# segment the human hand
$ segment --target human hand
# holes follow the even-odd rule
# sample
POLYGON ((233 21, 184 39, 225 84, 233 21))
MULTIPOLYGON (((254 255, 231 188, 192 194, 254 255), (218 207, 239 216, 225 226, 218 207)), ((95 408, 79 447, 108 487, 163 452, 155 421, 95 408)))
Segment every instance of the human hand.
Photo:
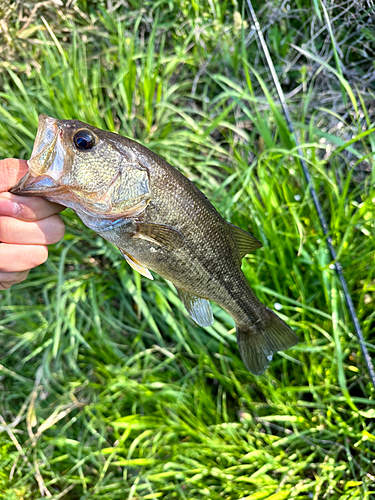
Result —
POLYGON ((26 279, 30 269, 38 266, 46 261, 48 256, 47 245, 58 242, 64 235, 65 227, 63 222, 57 213, 65 209, 63 206, 49 202, 39 197, 29 197, 13 195, 7 191, 12 187, 26 174, 28 168, 26 160, 10 159, 0 160, 0 291, 10 288, 13 284, 18 283, 26 279))

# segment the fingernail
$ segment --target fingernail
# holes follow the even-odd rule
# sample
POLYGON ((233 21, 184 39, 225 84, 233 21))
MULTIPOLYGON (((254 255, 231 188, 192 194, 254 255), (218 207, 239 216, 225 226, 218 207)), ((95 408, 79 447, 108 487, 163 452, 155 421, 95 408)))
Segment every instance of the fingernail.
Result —
POLYGON ((20 212, 20 206, 16 203, 8 199, 1 199, 0 197, 0 213, 1 215, 10 216, 17 216, 20 212))

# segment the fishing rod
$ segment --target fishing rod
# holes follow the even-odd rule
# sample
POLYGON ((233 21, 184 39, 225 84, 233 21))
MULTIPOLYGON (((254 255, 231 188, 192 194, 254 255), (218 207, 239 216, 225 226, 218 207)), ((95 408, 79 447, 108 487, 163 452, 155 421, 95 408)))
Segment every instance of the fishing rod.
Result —
POLYGON ((247 0, 247 5, 251 14, 258 37, 266 58, 279 98, 288 125, 289 131, 297 149, 299 161, 309 188, 318 216, 323 232, 326 238, 328 247, 334 262, 335 269, 338 275, 352 321, 360 346, 361 350, 372 384, 375 390, 375 372, 370 355, 367 348, 363 334, 343 271, 343 267, 337 258, 337 253, 330 235, 329 228, 319 199, 316 191, 313 185, 311 175, 292 123, 291 118, 284 94, 271 57, 252 4, 251 0, 247 0))

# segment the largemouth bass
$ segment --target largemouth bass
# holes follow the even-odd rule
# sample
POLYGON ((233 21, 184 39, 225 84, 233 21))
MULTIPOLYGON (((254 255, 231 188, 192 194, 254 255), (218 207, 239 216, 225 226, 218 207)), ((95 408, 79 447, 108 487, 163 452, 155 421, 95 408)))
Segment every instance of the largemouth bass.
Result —
POLYGON ((209 300, 216 302, 234 318, 239 349, 244 365, 254 374, 261 374, 267 367, 275 352, 288 349, 299 341, 292 329, 273 312, 258 300, 241 270, 241 260, 248 253, 261 247, 261 243, 250 234, 224 220, 200 190, 182 174, 163 159, 137 142, 113 133, 104 131, 77 120, 58 120, 41 114, 28 172, 11 191, 13 194, 39 196, 73 209, 86 225, 118 248, 128 263, 141 274, 153 280, 150 270, 172 282, 192 319, 203 327, 211 325, 213 318, 209 300))

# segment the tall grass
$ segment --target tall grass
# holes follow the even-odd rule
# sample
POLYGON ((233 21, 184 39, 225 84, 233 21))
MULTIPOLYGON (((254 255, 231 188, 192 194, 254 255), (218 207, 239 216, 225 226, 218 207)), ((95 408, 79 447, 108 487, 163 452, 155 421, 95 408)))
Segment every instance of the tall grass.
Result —
MULTIPOLYGON (((45 496, 70 499, 221 499, 234 500, 331 499, 350 500, 371 498, 375 482, 374 395, 298 159, 248 21, 233 4, 213 0, 149 3, 145 11, 137 1, 111 11, 103 4, 78 3, 76 12, 48 6, 32 21, 28 44, 11 32, 17 57, 1 67, 0 156, 29 158, 40 112, 59 118, 76 118, 138 140, 171 162, 200 187, 226 219, 259 237, 264 247, 243 260, 243 270, 259 298, 293 326, 300 338, 298 347, 276 356, 266 374, 255 378, 244 368, 237 350, 232 319, 214 304, 214 326, 202 330, 189 319, 172 285, 158 277, 152 282, 142 278, 125 263, 117 250, 82 225, 71 210, 62 215, 68 227, 64 241, 52 247, 48 263, 30 273, 28 280, 1 294, 0 335, 1 352, 0 499, 35 499, 45 496)), ((334 238, 370 352, 374 354, 375 252, 375 194, 372 89, 359 84, 359 69, 368 70, 367 60, 360 65, 349 52, 350 71, 339 71, 341 55, 335 44, 347 45, 334 11, 305 0, 286 16, 271 3, 262 10, 266 36, 291 106, 294 121, 334 238), (312 42, 308 37, 317 22, 323 33, 312 42)))

